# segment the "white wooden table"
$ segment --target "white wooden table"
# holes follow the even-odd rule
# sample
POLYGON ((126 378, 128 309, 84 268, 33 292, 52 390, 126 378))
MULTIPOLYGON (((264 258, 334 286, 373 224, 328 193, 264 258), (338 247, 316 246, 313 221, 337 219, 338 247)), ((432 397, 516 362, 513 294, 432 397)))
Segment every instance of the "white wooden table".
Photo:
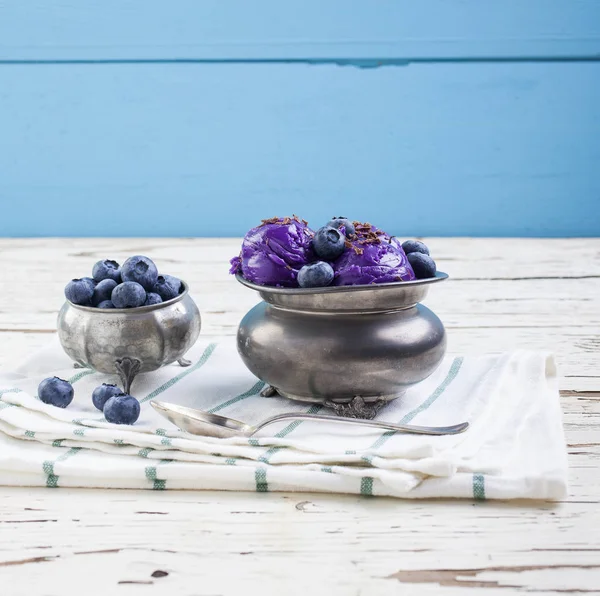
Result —
MULTIPOLYGON (((537 594, 600 593, 600 369, 597 362, 600 343, 600 240, 427 239, 440 269, 450 273, 452 280, 432 290, 427 302, 448 326, 450 352, 504 351, 515 347, 554 349, 561 371, 561 392, 570 464, 570 496, 561 504, 438 501, 416 502, 389 499, 305 494, 258 493, 0 489, 0 594, 8 596, 67 596, 84 594, 137 595, 172 593, 181 596, 203 596, 227 594, 326 594, 337 595, 533 593, 537 594)), ((0 368, 6 368, 47 341, 53 332, 65 282, 76 275, 86 275, 95 260, 147 253, 171 273, 187 279, 202 312, 204 335, 235 334, 237 322, 258 297, 228 277, 226 257, 237 253, 240 241, 228 239, 1 239, 0 246, 0 368)))

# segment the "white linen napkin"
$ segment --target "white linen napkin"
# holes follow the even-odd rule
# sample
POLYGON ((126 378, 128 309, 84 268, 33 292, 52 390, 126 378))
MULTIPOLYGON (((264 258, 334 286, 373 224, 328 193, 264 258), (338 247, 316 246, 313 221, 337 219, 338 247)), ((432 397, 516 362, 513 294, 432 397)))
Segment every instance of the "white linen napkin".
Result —
POLYGON ((142 402, 141 419, 133 426, 108 424, 91 402, 92 390, 103 382, 119 384, 119 377, 73 367, 56 339, 13 373, 0 374, 0 485, 26 486, 158 489, 208 489, 266 491, 316 491, 416 498, 449 497, 484 499, 562 499, 567 493, 567 463, 554 360, 550 354, 524 351, 488 356, 447 357, 435 373, 381 410, 376 419, 423 425, 447 425, 467 420, 471 427, 462 435, 434 437, 412 435, 355 426, 300 420, 267 427, 251 438, 219 439, 193 436, 177 429, 154 411, 149 402, 154 398, 228 416, 253 424, 275 414, 290 412, 332 413, 318 406, 258 395, 264 385, 246 369, 237 353, 234 338, 229 337, 217 342, 199 341, 187 356, 194 363, 186 369, 174 364, 136 378, 131 392, 142 402), (37 397, 37 386, 43 378, 56 375, 72 382, 76 395, 70 407, 62 409, 42 403, 37 397))

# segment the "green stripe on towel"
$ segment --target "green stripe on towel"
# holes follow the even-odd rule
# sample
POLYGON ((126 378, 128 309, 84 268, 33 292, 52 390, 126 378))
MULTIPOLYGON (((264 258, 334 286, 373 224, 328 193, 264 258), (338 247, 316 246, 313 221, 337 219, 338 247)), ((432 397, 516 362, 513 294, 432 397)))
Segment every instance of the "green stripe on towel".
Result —
MULTIPOLYGON (((407 424, 413 420, 418 414, 428 409, 445 391, 452 382, 457 376, 461 368, 464 361, 464 357, 456 357, 453 361, 445 378, 442 382, 431 394, 431 395, 418 406, 406 414, 399 422, 399 424, 407 424)), ((378 449, 393 436, 399 431, 391 430, 385 432, 371 445, 370 449, 378 449)), ((372 463, 372 455, 361 458, 365 461, 370 464, 372 463)))
POLYGON ((268 487, 266 469, 264 468, 256 468, 255 472, 255 476, 256 492, 268 492, 268 487))
POLYGON ((483 474, 473 474, 472 484, 473 492, 473 498, 476 500, 486 500, 485 487, 485 479, 483 474))
POLYGON ((361 495, 369 496, 373 496, 373 477, 364 477, 361 479, 360 492, 361 495))
POLYGON ((94 369, 88 368, 84 370, 77 373, 68 379, 69 383, 73 384, 85 377, 95 373, 96 372, 94 369))
POLYGON ((166 479, 157 479, 157 466, 162 464, 163 465, 170 463, 172 460, 162 459, 164 460, 160 460, 156 466, 149 466, 145 468, 145 477, 153 483, 152 490, 166 490, 166 479))
POLYGON ((209 413, 214 413, 233 404, 243 400, 250 397, 257 395, 262 389, 265 385, 265 382, 260 381, 255 384, 248 390, 206 411, 209 413))
POLYGON ((54 465, 59 462, 63 461, 75 455, 80 452, 82 448, 79 447, 75 447, 68 450, 53 461, 47 460, 43 462, 42 469, 47 476, 46 481, 46 487, 51 488, 57 488, 58 484, 59 476, 56 475, 54 469, 54 465))
MULTIPOLYGON (((257 492, 267 492, 268 488, 267 479, 267 468, 257 468, 255 473, 256 489, 257 492)), ((283 438, 295 430, 304 420, 295 420, 289 424, 275 435, 276 438, 283 438)), ((271 457, 280 450, 286 448, 283 446, 273 446, 266 450, 258 459, 258 461, 268 464, 271 457)), ((318 413, 323 407, 322 405, 317 405, 315 404, 308 409, 307 413, 312 414, 318 413)), ((258 446, 257 439, 248 439, 250 445, 258 446)))
POLYGON ((142 399, 141 398, 140 403, 143 403, 156 397, 165 391, 190 374, 191 374, 201 368, 209 360, 217 345, 216 343, 210 343, 207 347, 197 362, 193 365, 189 367, 179 374, 169 380, 142 399))

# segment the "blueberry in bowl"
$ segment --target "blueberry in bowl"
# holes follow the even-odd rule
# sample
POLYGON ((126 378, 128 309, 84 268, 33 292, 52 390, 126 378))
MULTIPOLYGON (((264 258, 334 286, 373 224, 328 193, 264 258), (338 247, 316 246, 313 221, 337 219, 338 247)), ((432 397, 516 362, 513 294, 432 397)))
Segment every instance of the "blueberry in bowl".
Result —
POLYGON ((115 281, 117 283, 121 282, 121 271, 118 262, 107 259, 99 261, 93 266, 92 275, 93 279, 98 282, 108 279, 115 281))
POLYGON ((124 263, 121 269, 121 277, 123 281, 135 282, 141 285, 147 291, 151 291, 156 283, 158 276, 158 270, 154 262, 146 256, 137 255, 127 259, 124 263))
POLYGON ((65 286, 65 295, 67 299, 74 304, 85 306, 86 305, 91 305, 95 287, 93 280, 91 282, 89 278, 81 278, 79 279, 73 279, 65 286))

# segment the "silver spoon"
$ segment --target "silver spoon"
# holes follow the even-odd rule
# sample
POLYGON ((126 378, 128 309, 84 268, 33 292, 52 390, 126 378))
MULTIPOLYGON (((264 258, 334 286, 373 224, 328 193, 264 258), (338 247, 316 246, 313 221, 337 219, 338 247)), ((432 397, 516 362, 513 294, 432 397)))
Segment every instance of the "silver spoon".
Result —
POLYGON ((150 401, 152 407, 159 413, 178 427, 192 434, 212 437, 225 438, 240 436, 249 437, 268 425, 277 422, 289 420, 313 420, 372 427, 408 433, 430 435, 450 435, 464 432, 470 425, 466 422, 450 426, 438 427, 428 427, 393 423, 373 420, 369 420, 303 413, 288 413, 273 416, 254 426, 233 419, 186 407, 158 401, 150 401))

